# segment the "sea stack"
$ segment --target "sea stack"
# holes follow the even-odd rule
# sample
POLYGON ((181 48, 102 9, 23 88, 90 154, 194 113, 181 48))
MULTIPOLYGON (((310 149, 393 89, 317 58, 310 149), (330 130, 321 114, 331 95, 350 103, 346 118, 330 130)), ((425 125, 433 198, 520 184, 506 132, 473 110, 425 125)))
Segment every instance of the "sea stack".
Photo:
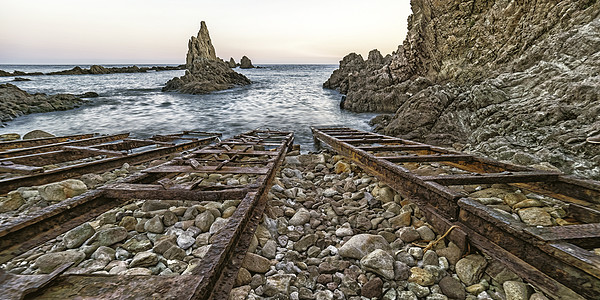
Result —
POLYGON ((255 68, 252 64, 251 60, 246 56, 243 56, 241 59, 240 64, 240 68, 242 69, 246 69, 255 68))
POLYGON ((202 20, 200 29, 197 36, 190 39, 188 45, 188 52, 186 58, 186 72, 184 76, 180 77, 176 77, 168 81, 161 91, 176 91, 189 94, 204 94, 216 91, 228 89, 236 86, 251 84, 250 80, 243 75, 231 70, 228 64, 217 57, 214 47, 211 41, 206 23, 202 20))
POLYGON ((238 65, 235 61, 233 57, 231 57, 228 63, 230 68, 236 68, 238 65))

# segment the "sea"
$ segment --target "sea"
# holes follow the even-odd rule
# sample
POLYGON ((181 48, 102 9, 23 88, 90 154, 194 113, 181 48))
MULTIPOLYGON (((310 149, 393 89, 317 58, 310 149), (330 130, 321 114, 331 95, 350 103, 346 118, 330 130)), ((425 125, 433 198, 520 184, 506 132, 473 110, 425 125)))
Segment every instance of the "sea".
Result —
MULTIPOLYGON (((98 98, 88 98, 92 102, 72 110, 24 115, 6 123, 0 129, 0 134, 9 133, 23 134, 36 129, 43 130, 56 135, 68 135, 86 133, 112 134, 129 132, 132 137, 145 138, 157 134, 167 134, 190 130, 222 133, 224 138, 255 129, 265 129, 291 131, 295 132, 295 143, 300 144, 303 152, 315 150, 309 126, 322 125, 341 125, 364 130, 371 130, 368 121, 376 115, 372 113, 353 113, 339 108, 342 95, 337 91, 321 88, 323 84, 337 67, 336 65, 260 65, 261 69, 234 69, 249 78, 253 84, 203 95, 192 95, 160 91, 170 78, 184 75, 184 70, 154 72, 93 75, 56 75, 22 76, 32 81, 12 81, 15 77, 0 77, 0 84, 9 82, 29 93, 42 93, 51 94, 64 93, 79 94, 91 91, 99 94, 98 98)), ((10 72, 17 70, 27 72, 50 72, 71 69, 76 65, 0 65, 0 69, 10 72)), ((103 65, 107 67, 119 67, 132 65, 103 65)), ((89 69, 90 65, 78 65, 89 69)), ((155 65, 137 65, 150 67, 155 65)))

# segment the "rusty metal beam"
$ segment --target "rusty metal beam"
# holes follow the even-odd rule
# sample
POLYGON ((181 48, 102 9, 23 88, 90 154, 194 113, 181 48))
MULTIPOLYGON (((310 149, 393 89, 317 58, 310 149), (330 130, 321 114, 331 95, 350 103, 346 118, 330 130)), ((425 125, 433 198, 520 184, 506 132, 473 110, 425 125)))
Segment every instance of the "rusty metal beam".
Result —
POLYGON ((76 140, 86 139, 94 137, 97 134, 80 134, 82 135, 61 136, 57 137, 22 140, 0 142, 0 151, 3 151, 11 149, 31 147, 44 145, 64 142, 76 140))
POLYGON ((129 136, 129 133, 119 134, 106 136, 102 136, 78 140, 74 141, 70 141, 45 145, 23 148, 13 149, 6 151, 0 153, 0 158, 6 158, 16 156, 20 156, 51 151, 60 150, 64 146, 87 146, 94 145, 117 140, 123 139, 129 136))
POLYGON ((461 155, 457 154, 450 154, 446 155, 412 155, 390 156, 377 156, 377 158, 389 161, 394 163, 409 162, 432 162, 455 161, 469 161, 473 159, 473 155, 463 154, 461 155))
POLYGON ((560 173, 552 172, 508 172, 504 173, 468 174, 445 175, 431 176, 420 176, 419 178, 426 181, 436 182, 443 185, 459 185, 482 184, 507 183, 538 182, 543 182, 556 181, 559 179, 560 173))

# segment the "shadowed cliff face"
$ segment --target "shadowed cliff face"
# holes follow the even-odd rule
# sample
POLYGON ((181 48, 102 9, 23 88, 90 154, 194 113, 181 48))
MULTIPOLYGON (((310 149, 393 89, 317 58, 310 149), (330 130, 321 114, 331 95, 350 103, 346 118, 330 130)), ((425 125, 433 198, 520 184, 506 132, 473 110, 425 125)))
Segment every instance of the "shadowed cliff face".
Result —
POLYGON ((348 55, 323 87, 339 90, 348 95, 343 108, 355 111, 375 111, 395 113, 392 117, 379 124, 376 129, 384 133, 436 144, 448 145, 523 164, 550 163, 566 172, 600 178, 600 147, 585 142, 586 137, 600 132, 600 88, 600 18, 600 4, 596 1, 553 1, 545 0, 532 2, 512 1, 453 1, 413 0, 408 35, 397 51, 383 58, 376 49, 372 51, 366 61, 356 54, 348 55))

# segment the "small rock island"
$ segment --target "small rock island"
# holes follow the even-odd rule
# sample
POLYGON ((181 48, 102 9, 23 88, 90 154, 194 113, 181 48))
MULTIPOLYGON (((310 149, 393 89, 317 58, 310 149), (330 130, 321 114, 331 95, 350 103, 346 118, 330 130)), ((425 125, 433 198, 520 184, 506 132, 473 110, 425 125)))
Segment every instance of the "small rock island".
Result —
POLYGON ((232 70, 229 63, 225 62, 217 57, 209 35, 206 23, 202 21, 197 37, 192 36, 188 44, 188 52, 186 58, 186 72, 184 76, 174 78, 168 81, 161 91, 175 91, 188 94, 204 94, 216 91, 228 89, 238 86, 251 84, 251 82, 247 77, 232 70))

